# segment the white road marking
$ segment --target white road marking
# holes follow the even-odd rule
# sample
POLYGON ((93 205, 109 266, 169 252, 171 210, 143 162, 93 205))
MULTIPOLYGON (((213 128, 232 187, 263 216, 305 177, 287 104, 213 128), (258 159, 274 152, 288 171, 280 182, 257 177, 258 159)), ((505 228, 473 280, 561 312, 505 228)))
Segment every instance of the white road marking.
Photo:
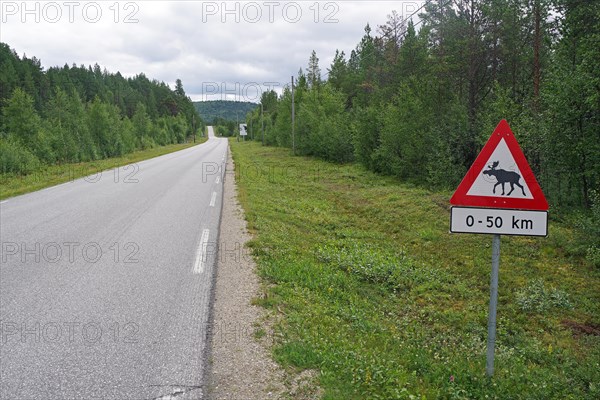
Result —
POLYGON ((176 387, 173 394, 170 394, 159 397, 157 400, 175 400, 177 396, 178 396, 185 393, 185 390, 176 387))
POLYGON ((7 200, 3 200, 5 201, 0 201, 0 204, 3 204, 9 201, 7 200))
POLYGON ((220 183, 220 178, 221 177, 217 176, 215 183, 218 184, 220 183))
POLYGON ((194 274, 199 274, 203 273, 207 255, 206 254, 209 236, 209 229, 204 229, 202 233, 201 239, 196 253, 196 257, 194 267, 194 271, 193 269, 194 274))
POLYGON ((215 192, 213 192, 210 203, 210 207, 214 207, 215 205, 217 193, 215 192))

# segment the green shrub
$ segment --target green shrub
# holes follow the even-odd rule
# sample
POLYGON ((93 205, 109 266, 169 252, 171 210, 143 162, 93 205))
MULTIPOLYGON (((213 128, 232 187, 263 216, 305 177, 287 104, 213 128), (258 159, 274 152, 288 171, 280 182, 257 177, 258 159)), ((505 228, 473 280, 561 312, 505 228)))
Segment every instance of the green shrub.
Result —
POLYGON ((574 308, 567 293, 561 290, 554 288, 547 288, 542 279, 535 279, 529 283, 526 287, 517 292, 517 303, 523 311, 530 312, 544 312, 553 308, 565 308, 569 309, 574 308))
POLYGON ((597 191, 592 191, 590 197, 591 203, 592 203, 590 216, 584 220, 583 229, 585 235, 590 243, 587 249, 586 258, 591 264, 597 267, 600 267, 600 193, 597 191))
POLYGON ((590 263, 596 267, 600 267, 600 247, 599 247, 592 245, 587 250, 586 258, 590 263))
POLYGON ((30 173, 39 168, 40 164, 39 160, 27 149, 18 142, 10 139, 0 139, 0 173, 10 173, 20 175, 25 175, 30 173))
POLYGON ((383 285, 395 292, 398 291, 409 290, 419 285, 437 286, 444 282, 448 282, 449 278, 445 272, 418 263, 403 252, 395 254, 389 254, 363 243, 347 240, 343 240, 335 243, 319 246, 316 252, 317 259, 321 262, 331 265, 339 269, 357 276, 362 280, 383 285))

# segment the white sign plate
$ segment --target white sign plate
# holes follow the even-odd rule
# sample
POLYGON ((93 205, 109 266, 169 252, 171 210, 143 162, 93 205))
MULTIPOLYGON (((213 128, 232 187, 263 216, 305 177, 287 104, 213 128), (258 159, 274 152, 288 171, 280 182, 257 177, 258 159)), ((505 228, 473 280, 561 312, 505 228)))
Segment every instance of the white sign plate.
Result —
POLYGON ((466 207, 451 207, 450 233, 472 233, 489 234, 512 235, 535 236, 547 236, 547 211, 520 210, 466 207))

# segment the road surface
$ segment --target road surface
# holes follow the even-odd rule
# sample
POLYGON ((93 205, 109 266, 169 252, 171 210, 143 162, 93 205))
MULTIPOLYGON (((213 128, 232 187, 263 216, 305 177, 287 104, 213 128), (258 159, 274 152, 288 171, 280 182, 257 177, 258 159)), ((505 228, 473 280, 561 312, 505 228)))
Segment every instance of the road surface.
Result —
POLYGON ((219 226, 224 165, 227 151, 227 140, 215 137, 209 128, 209 140, 201 145, 1 202, 0 215, 1 262, 0 269, 0 399, 202 399, 206 342, 216 240, 219 226))

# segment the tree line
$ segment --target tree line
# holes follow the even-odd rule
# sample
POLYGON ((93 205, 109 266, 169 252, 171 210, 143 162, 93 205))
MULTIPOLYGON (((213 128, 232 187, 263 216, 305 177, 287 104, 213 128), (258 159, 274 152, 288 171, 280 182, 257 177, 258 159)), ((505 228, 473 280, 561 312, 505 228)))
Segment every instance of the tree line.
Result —
POLYGON ((174 143, 182 143, 203 128, 203 122, 190 99, 185 93, 181 80, 177 79, 176 86, 173 90, 166 83, 148 79, 143 73, 131 78, 125 78, 119 73, 110 73, 98 65, 51 67, 45 72, 40 61, 34 57, 20 56, 5 43, 0 43, 0 114, 2 118, 0 125, 0 173, 27 174, 51 164, 80 162, 119 156, 136 150, 174 143))
POLYGON ((223 123, 223 121, 242 121, 247 113, 255 108, 258 104, 249 102, 222 100, 206 100, 193 102, 196 109, 206 122, 214 125, 223 123))
MULTIPOLYGON (((438 188, 455 188, 500 120, 507 119, 553 207, 592 207, 600 182, 600 2, 567 0, 429 0, 422 5, 416 25, 393 10, 385 23, 374 30, 367 24, 362 38, 350 55, 337 51, 326 73, 321 73, 317 55, 313 50, 307 68, 298 72, 294 95, 295 117, 295 153, 302 155, 312 155, 336 162, 359 162, 370 170, 438 188)), ((288 86, 279 97, 275 92, 262 93, 263 121, 259 107, 246 116, 254 140, 263 140, 268 145, 292 147, 291 91, 288 86)))

